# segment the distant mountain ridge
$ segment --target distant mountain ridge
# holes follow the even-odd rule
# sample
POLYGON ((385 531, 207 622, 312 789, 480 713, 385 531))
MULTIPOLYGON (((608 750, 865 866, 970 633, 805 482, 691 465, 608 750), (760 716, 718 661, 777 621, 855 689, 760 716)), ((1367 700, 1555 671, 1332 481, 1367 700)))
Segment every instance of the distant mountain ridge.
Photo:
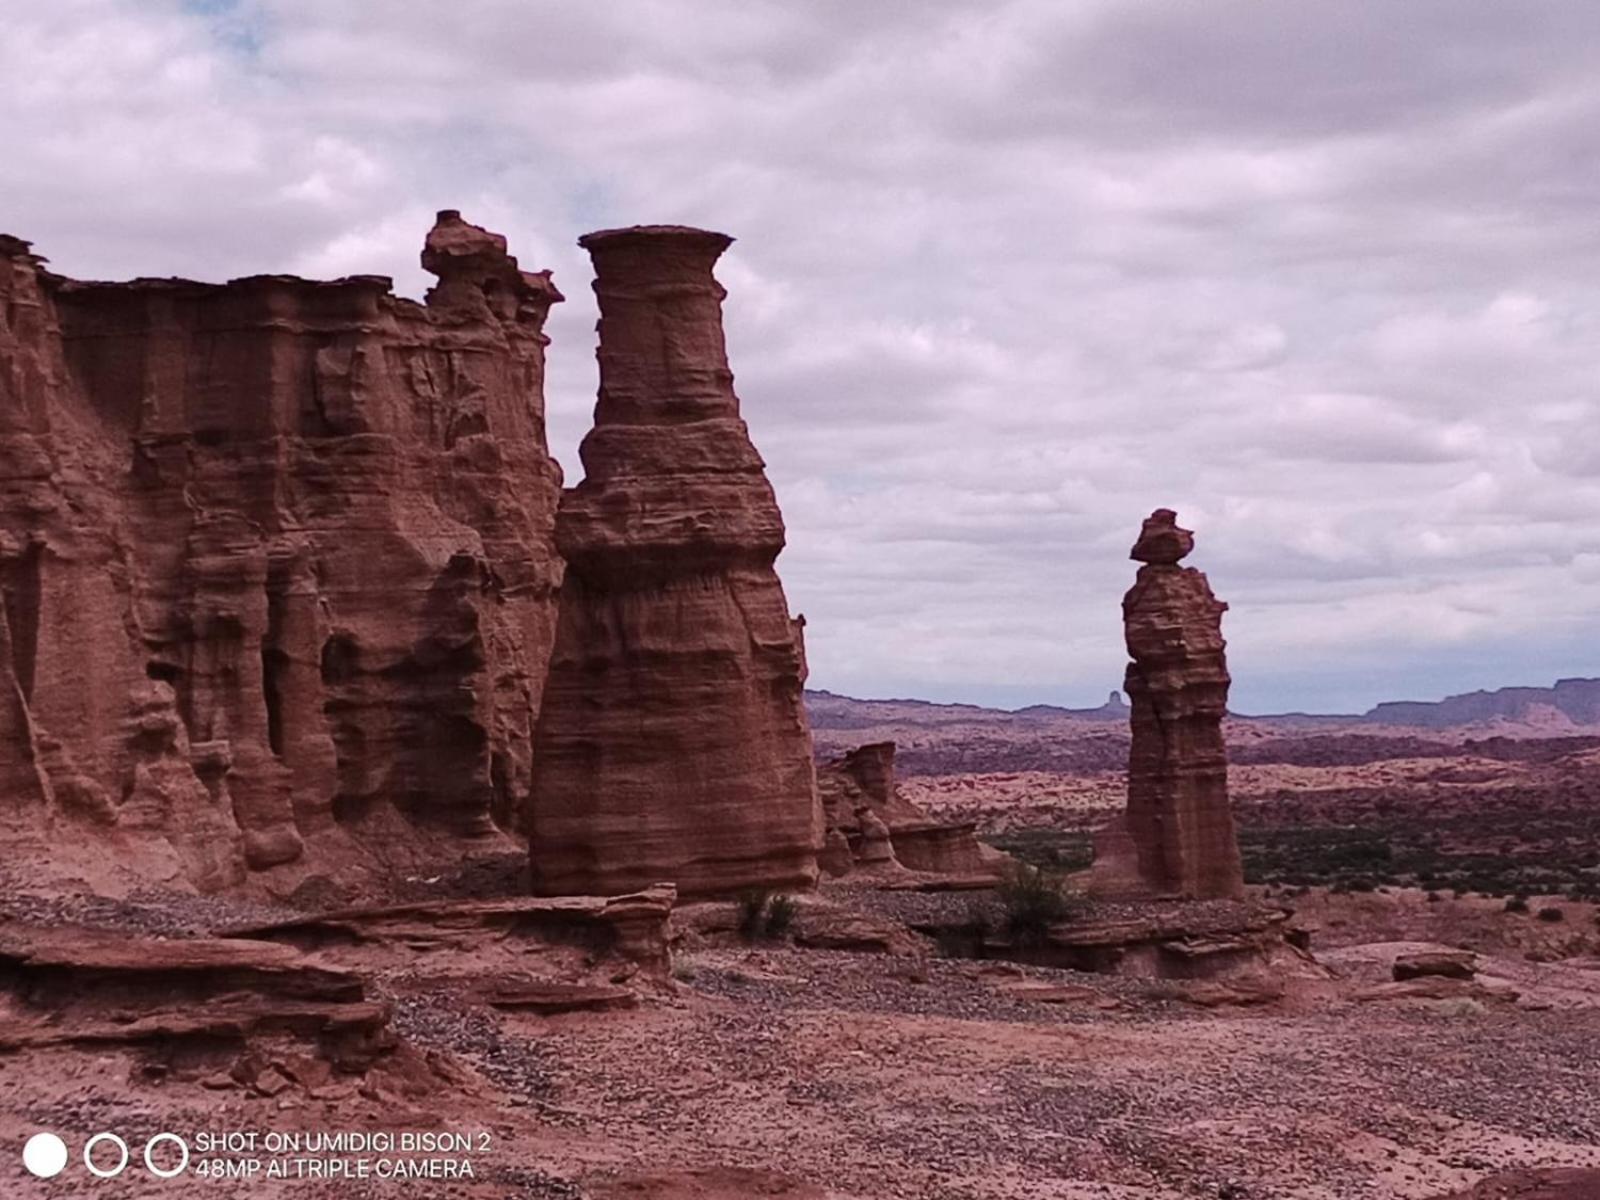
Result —
POLYGON ((1578 725, 1600 724, 1600 678, 1570 678, 1558 680, 1553 687, 1511 687, 1453 695, 1437 702, 1393 701, 1379 704, 1361 716, 1364 721, 1389 725, 1409 725, 1430 728, 1449 728, 1498 720, 1525 721, 1537 715, 1540 710, 1553 710, 1578 725))
POLYGON ((1040 704, 1014 710, 1007 710, 962 703, 946 703, 907 698, 862 699, 822 690, 807 689, 805 699, 813 729, 853 728, 887 719, 901 720, 938 725, 969 721, 982 721, 1072 718, 1088 720, 1127 720, 1128 708, 1119 691, 1111 691, 1105 704, 1092 708, 1076 709, 1040 704))
MULTIPOLYGON (((1452 695, 1437 701, 1385 701, 1360 714, 1231 714, 1234 720, 1262 724, 1356 724, 1441 730, 1498 724, 1538 726, 1569 723, 1580 727, 1600 726, 1600 678, 1565 678, 1548 687, 1516 686, 1452 695)), ((1083 720, 1087 721, 1126 720, 1128 709, 1120 693, 1112 690, 1105 705, 1079 709, 1043 704, 1012 710, 902 698, 859 699, 821 690, 807 690, 806 701, 814 730, 851 729, 892 720, 930 727, 972 722, 1083 720)))

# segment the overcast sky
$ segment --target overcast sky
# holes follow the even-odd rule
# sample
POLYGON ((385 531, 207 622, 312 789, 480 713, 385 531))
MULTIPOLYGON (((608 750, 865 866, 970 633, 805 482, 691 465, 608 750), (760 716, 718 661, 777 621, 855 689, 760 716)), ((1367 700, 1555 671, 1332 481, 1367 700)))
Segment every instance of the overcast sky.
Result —
POLYGON ((550 267, 570 300, 551 318, 551 447, 573 480, 594 397, 592 275, 574 239, 587 229, 648 221, 700 224, 739 238, 720 266, 737 388, 789 525, 789 548, 778 563, 793 609, 806 613, 814 685, 842 692, 1004 703, 1098 704, 1123 672, 1119 601, 1135 569, 1125 556, 1144 514, 1165 504, 1198 533, 1193 557, 1225 601, 1236 710, 1348 710, 1376 702, 1600 672, 1600 7, 1591 0, 1324 0, 1313 4, 1244 0, 613 0, 589 4, 509 0, 0 0, 0 223, 74 276, 386 273, 420 296, 420 241, 441 206, 506 234, 526 268, 550 267))

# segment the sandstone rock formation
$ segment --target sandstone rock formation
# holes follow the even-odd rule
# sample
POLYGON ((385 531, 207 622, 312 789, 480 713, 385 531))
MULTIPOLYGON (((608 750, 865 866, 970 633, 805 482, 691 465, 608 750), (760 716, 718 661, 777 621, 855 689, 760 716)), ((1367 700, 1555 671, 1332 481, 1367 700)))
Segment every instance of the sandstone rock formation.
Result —
POLYGON ((1127 824, 1142 879, 1157 892, 1207 898, 1239 896, 1244 888, 1240 856, 1227 789, 1227 761, 1222 729, 1229 685, 1220 622, 1227 605, 1214 598, 1204 573, 1178 564, 1193 549, 1193 533, 1178 527, 1173 510, 1158 509, 1146 520, 1130 557, 1144 564, 1123 601, 1125 636, 1130 658, 1124 686, 1131 706, 1132 739, 1129 754, 1127 824))
POLYGON ((396 1046, 388 1005, 366 998, 362 978, 277 945, 236 939, 161 939, 69 926, 44 927, 9 923, 0 930, 0 1053, 56 1044, 146 1043, 171 1050, 180 1045, 215 1046, 280 1034, 317 1045, 344 1070, 359 1070, 396 1046))
POLYGON ((822 862, 829 875, 844 875, 853 869, 888 870, 901 869, 950 875, 992 873, 1000 856, 977 841, 972 822, 942 822, 929 817, 901 794, 895 783, 895 742, 882 742, 861 746, 818 767, 818 788, 823 803, 826 837, 822 862))
POLYGON ((544 894, 620 892, 667 880, 689 894, 811 885, 822 835, 803 693, 804 654, 773 564, 784 543, 784 524, 732 387, 721 323, 722 290, 711 269, 731 238, 694 229, 652 226, 592 233, 579 241, 593 256, 600 312, 600 387, 594 425, 579 450, 587 475, 560 503, 556 542, 567 564, 554 652, 537 730, 530 821, 533 887, 544 894))
POLYGON ((439 279, 423 305, 393 296, 386 278, 359 276, 324 282, 262 275, 215 286, 176 279, 84 284, 49 273, 24 241, 0 236, 0 806, 9 842, 54 841, 57 859, 93 842, 67 828, 99 824, 106 845, 133 846, 141 870, 215 890, 274 867, 289 881, 339 845, 361 845, 378 858, 406 856, 418 828, 470 840, 514 819, 530 781, 532 723, 551 642, 560 569, 552 534, 561 473, 546 451, 542 394, 546 311, 560 296, 545 273, 523 273, 501 239, 445 211, 428 237, 422 261, 439 279))
POLYGON ((1472 979, 1477 973, 1477 956, 1474 952, 1466 950, 1434 949, 1405 953, 1396 957, 1392 970, 1393 980, 1398 981, 1427 977, 1438 977, 1460 979, 1472 979))
POLYGON ((425 952, 437 959, 449 951, 467 951, 475 971, 491 965, 504 973, 508 965, 526 954, 551 957, 551 947, 578 946, 589 966, 628 963, 653 976, 666 977, 671 967, 667 925, 677 896, 671 885, 658 885, 633 894, 614 896, 521 897, 475 901, 427 901, 339 910, 264 924, 243 925, 226 930, 228 936, 284 944, 369 966, 361 950, 425 952))
POLYGON ((1031 936, 1018 936, 1007 929, 974 927, 969 918, 956 918, 947 910, 931 918, 911 920, 911 928, 964 957, 1023 962, 1078 971, 1164 979, 1237 979, 1242 973, 1275 980, 1327 978, 1328 973, 1310 953, 1293 944, 1289 910, 1242 902, 1193 903, 1169 900, 1128 906, 1089 907, 1031 936))

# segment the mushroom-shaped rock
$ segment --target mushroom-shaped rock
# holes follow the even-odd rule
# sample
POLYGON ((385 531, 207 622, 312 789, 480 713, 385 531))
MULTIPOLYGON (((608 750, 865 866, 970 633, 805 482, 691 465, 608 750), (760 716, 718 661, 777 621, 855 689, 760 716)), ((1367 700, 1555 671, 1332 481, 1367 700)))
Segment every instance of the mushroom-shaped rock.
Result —
POLYGON ((562 497, 556 542, 567 562, 554 653, 537 730, 530 818, 533 887, 544 894, 616 892, 670 880, 686 895, 814 884, 823 832, 803 694, 804 653, 773 563, 785 543, 782 516, 739 409, 724 345, 720 287, 712 267, 731 239, 722 234, 671 226, 646 226, 588 234, 579 242, 591 253, 597 276, 600 386, 594 425, 580 447, 586 478, 562 497))

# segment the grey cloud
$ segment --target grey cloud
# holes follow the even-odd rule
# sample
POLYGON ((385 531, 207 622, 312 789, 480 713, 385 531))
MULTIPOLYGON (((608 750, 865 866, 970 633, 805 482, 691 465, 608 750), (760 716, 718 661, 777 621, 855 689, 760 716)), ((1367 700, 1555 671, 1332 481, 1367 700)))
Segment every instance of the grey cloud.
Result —
POLYGON ((74 275, 388 272, 409 295, 427 285, 416 254, 433 209, 451 206, 506 234, 527 266, 552 267, 569 300, 554 312, 548 393, 552 446, 572 476, 594 399, 593 304, 577 233, 633 220, 687 221, 738 235, 724 263, 730 351, 747 417, 784 503, 790 542, 779 564, 795 607, 806 610, 815 683, 844 690, 1095 703, 1121 676, 1117 603, 1133 572, 1125 554, 1141 516, 1167 503, 1200 532, 1196 557, 1225 598, 1241 706, 1358 707, 1403 691, 1420 694, 1600 670, 1596 578, 1600 459, 1585 449, 1596 410, 1600 73, 1592 68, 1600 12, 1578 0, 1291 5, 1120 0, 896 3, 638 0, 586 6, 506 0, 376 6, 360 0, 244 0, 199 11, 168 0, 58 0, 23 6, 0 44, 0 109, 10 136, 0 172, 0 221, 74 275))

